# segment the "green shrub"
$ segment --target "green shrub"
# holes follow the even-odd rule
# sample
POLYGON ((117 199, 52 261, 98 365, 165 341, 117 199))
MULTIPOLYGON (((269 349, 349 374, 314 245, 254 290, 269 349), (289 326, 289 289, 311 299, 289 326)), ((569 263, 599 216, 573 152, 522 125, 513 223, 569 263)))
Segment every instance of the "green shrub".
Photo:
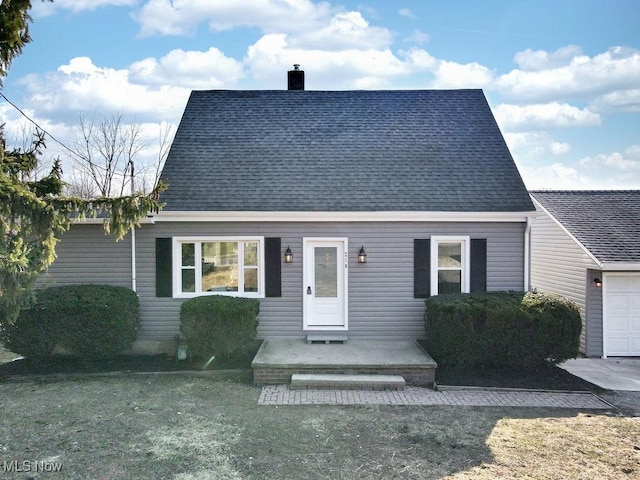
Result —
POLYGON ((202 359, 208 359, 215 355, 228 360, 232 357, 241 356, 253 348, 257 329, 257 318, 259 311, 259 301, 255 299, 221 296, 202 296, 187 300, 182 304, 180 312, 180 331, 186 340, 188 348, 191 354, 202 359))
POLYGON ((91 358, 105 358, 117 355, 130 347, 136 337, 140 321, 138 296, 128 288, 114 286, 86 284, 47 288, 37 292, 35 304, 30 308, 22 311, 14 326, 6 326, 3 341, 10 350, 28 357, 50 355, 55 345, 59 345, 71 354, 91 358))
POLYGON ((29 307, 22 310, 14 323, 8 323, 2 318, 2 326, 0 329, 0 340, 5 348, 13 352, 28 358, 40 358, 50 356, 53 352, 57 342, 52 332, 50 319, 35 307, 29 307))
POLYGON ((426 309, 427 347, 430 353, 441 365, 454 366, 490 366, 522 368, 531 368, 547 362, 557 363, 576 356, 578 352, 580 334, 582 325, 578 308, 565 298, 552 294, 507 292, 472 294, 442 295, 426 299, 426 309))

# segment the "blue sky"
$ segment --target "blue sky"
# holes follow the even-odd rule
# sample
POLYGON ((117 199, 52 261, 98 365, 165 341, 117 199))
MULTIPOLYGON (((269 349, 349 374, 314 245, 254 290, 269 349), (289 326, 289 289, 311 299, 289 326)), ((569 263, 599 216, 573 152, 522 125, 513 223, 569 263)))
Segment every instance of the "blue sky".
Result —
MULTIPOLYGON (((286 71, 299 62, 305 71, 308 90, 463 88, 483 88, 527 186, 532 189, 639 189, 640 181, 640 1, 636 0, 414 0, 307 1, 303 0, 59 0, 46 4, 33 0, 31 33, 33 40, 13 63, 2 92, 62 143, 72 143, 79 116, 122 114, 125 120, 142 125, 149 139, 157 137, 160 126, 178 123, 191 89, 286 89, 286 71)), ((9 104, 0 101, 0 114, 9 140, 18 141, 25 121, 9 104)), ((66 156, 65 152, 49 141, 48 155, 66 156)))

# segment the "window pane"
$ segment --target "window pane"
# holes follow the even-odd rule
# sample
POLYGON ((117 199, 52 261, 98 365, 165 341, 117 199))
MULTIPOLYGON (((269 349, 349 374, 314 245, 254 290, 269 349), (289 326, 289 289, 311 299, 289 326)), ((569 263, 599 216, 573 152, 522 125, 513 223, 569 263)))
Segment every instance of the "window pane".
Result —
POLYGON ((244 292, 258 292, 258 276, 257 272, 258 272, 256 268, 246 268, 244 271, 244 292))
POLYGON ((438 272, 438 294, 457 293, 461 293, 461 271, 451 270, 442 270, 438 272))
POLYGON ((315 297, 336 298, 337 296, 337 247, 315 247, 315 297))
POLYGON ((182 292, 195 292, 195 269, 182 269, 182 292))
POLYGON ((238 242, 202 242, 202 291, 238 291, 238 242))
POLYGON ((257 266, 258 254, 258 242, 244 242, 244 266, 257 266))
POLYGON ((456 243, 438 243, 438 268, 461 268, 462 265, 461 260, 462 244, 458 242, 456 243))
POLYGON ((195 244, 191 243, 182 243, 182 266, 195 266, 195 244))

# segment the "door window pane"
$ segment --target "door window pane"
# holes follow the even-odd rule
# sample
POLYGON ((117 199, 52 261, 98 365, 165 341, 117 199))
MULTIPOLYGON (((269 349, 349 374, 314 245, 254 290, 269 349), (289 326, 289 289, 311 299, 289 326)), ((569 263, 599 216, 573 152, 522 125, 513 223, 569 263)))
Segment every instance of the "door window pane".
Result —
POLYGON ((337 297, 337 247, 315 247, 314 251, 315 259, 315 297, 333 298, 337 297))

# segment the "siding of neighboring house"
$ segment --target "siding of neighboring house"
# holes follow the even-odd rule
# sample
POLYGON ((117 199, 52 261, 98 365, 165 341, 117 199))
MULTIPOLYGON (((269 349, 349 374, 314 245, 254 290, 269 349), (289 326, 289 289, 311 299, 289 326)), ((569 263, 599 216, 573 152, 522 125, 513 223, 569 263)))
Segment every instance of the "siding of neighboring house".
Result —
POLYGON ((587 270, 587 288, 586 323, 588 326, 586 332, 586 349, 585 354, 590 357, 601 357, 603 353, 603 289, 594 285, 593 280, 595 278, 603 279, 602 271, 596 270, 587 270))
POLYGON ((566 297, 577 304, 581 312, 583 327, 580 344, 580 350, 588 355, 597 355, 597 351, 602 349, 602 317, 597 321, 593 316, 597 314, 597 309, 591 310, 597 300, 597 293, 592 291, 587 305, 587 298, 588 269, 598 268, 594 260, 558 225, 544 212, 540 211, 531 228, 531 287, 539 291, 556 293, 566 297))
POLYGON ((115 242, 113 236, 106 236, 102 225, 73 225, 70 230, 62 235, 62 240, 56 245, 56 253, 58 258, 38 280, 37 287, 45 287, 87 283, 106 284, 131 288, 132 282, 131 269, 131 238, 129 234, 119 242, 115 242))
MULTIPOLYGON (((306 334, 302 328, 303 290, 302 237, 347 237, 349 242, 349 336, 365 339, 411 339, 424 337, 424 299, 414 298, 413 273, 414 239, 427 239, 434 235, 463 235, 487 239, 487 290, 523 290, 524 223, 430 223, 400 222, 378 223, 369 222, 349 223, 159 223, 144 226, 136 231, 137 289, 141 304, 142 323, 137 340, 146 341, 171 341, 179 331, 179 310, 183 299, 156 298, 156 239, 177 236, 229 236, 256 235, 281 238, 283 250, 289 245, 294 253, 294 263, 281 265, 282 297, 261 299, 258 338, 303 338, 306 334), (363 245, 368 255, 367 264, 357 264, 356 253, 363 245)), ((60 259, 51 266, 44 283, 66 284, 73 283, 107 283, 131 287, 130 237, 118 243, 102 233, 100 226, 80 225, 72 228, 59 244, 60 259), (96 269, 86 268, 93 263, 96 269)))

